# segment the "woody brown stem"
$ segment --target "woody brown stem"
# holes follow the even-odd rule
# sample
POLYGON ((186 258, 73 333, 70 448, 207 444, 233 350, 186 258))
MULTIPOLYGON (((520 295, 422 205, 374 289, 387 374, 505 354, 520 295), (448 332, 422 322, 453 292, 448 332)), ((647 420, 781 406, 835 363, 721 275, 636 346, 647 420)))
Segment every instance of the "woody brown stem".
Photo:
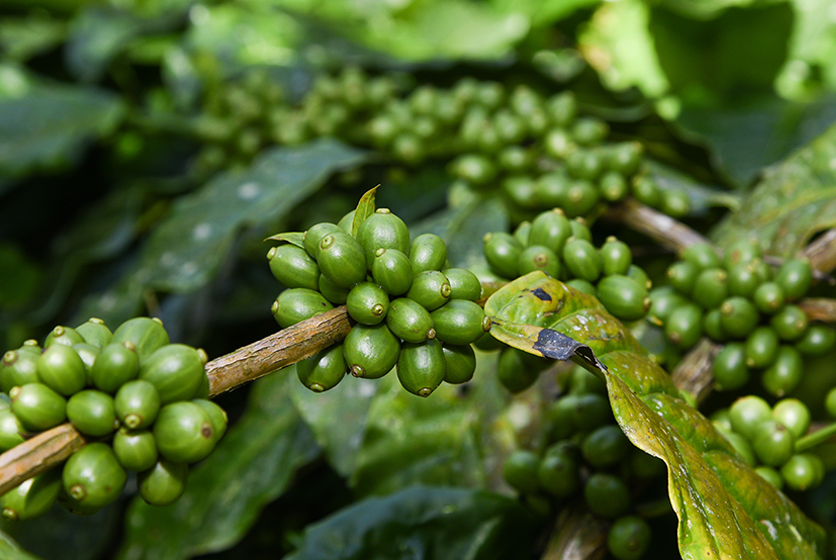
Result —
POLYGON ((633 230, 643 233, 661 245, 679 254, 691 245, 708 242, 706 238, 688 226, 663 213, 630 198, 609 210, 604 217, 621 223, 633 230))

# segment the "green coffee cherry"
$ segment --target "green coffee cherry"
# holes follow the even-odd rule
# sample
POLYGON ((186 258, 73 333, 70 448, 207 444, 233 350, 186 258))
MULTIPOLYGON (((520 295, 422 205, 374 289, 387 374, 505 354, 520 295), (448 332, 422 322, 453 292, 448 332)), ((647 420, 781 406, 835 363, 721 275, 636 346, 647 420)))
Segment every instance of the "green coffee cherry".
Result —
POLYGON ((681 293, 686 295, 690 295, 697 277, 699 273, 700 269, 696 264, 688 261, 678 261, 669 267, 666 274, 671 285, 681 293))
POLYGON ((795 346, 802 354, 812 356, 820 356, 825 354, 836 345, 836 329, 829 325, 815 324, 808 327, 802 337, 796 342, 795 346))
POLYGON ((405 294, 410 288, 414 274, 411 262, 404 252, 394 249, 379 249, 375 254, 371 270, 375 282, 380 286, 391 296, 397 296, 405 294))
POLYGON ((503 477, 508 484, 520 493, 527 494, 535 494, 539 489, 539 485, 537 481, 537 472, 540 461, 540 457, 535 453, 528 450, 515 450, 504 462, 502 471, 503 477))
POLYGON ((112 445, 114 454, 120 465, 127 471, 140 472, 153 467, 158 458, 158 451, 153 433, 149 430, 132 430, 122 427, 113 437, 112 445))
POLYGON ((482 294, 482 286, 477 276, 467 269, 455 268, 447 268, 441 271, 447 279, 451 289, 450 299, 461 299, 465 300, 476 301, 480 299, 482 294))
POLYGON ((510 393, 518 393, 532 386, 539 376, 540 371, 543 369, 534 356, 513 348, 509 347, 501 351, 497 367, 497 375, 500 382, 510 393))
POLYGON ((570 394, 563 397, 556 403, 556 407, 565 411, 564 417, 573 430, 591 430, 613 422, 612 410, 606 396, 596 393, 587 393, 585 394, 570 394))
POLYGON ((445 377, 445 362, 441 344, 438 340, 433 339, 417 344, 403 343, 397 363, 397 375, 402 386, 409 392, 418 396, 427 397, 438 387, 445 377))
POLYGON ((84 342, 84 338, 76 330, 69 327, 61 326, 56 326, 47 336, 44 345, 45 349, 55 344, 60 344, 71 347, 75 344, 84 342))
POLYGON ((792 456, 781 468, 781 475, 789 488, 796 491, 804 491, 818 486, 823 478, 825 469, 822 459, 816 455, 811 453, 800 453, 792 456))
POLYGON ((773 329, 767 326, 762 326, 757 328, 748 336, 745 347, 746 357, 746 365, 751 368, 763 368, 772 364, 777 356, 780 343, 777 335, 773 329))
POLYGON ((690 199, 688 195, 684 190, 676 189, 665 189, 660 192, 660 210, 664 213, 675 218, 682 218, 688 215, 691 209, 690 199))
POLYGON ((90 376, 94 386, 99 390, 109 393, 114 393, 125 383, 137 377, 139 373, 139 359, 135 346, 129 342, 109 344, 103 348, 90 370, 90 376))
POLYGON ((546 103, 546 111, 551 122, 558 127, 562 127, 570 125, 575 120, 577 113, 577 104, 574 95, 571 91, 564 91, 550 97, 546 103))
POLYGON ((577 143, 584 146, 589 146, 599 144, 605 139, 609 132, 609 125, 602 119, 590 116, 588 117, 581 117, 577 119, 571 129, 572 136, 577 143))
POLYGON ((202 408, 209 418, 212 427, 213 435, 213 445, 216 445, 226 432, 228 424, 228 417, 226 411, 218 404, 208 399, 202 398, 197 398, 190 401, 202 408))
POLYGON ((591 242, 584 239, 576 238, 569 238, 564 246, 563 255, 563 259, 570 273, 576 277, 592 282, 597 281, 601 274, 603 269, 603 261, 598 251, 591 242))
POLYGON ((342 344, 336 344, 319 352, 319 353, 296 364, 296 372, 301 383, 306 387, 317 393, 331 389, 341 381, 348 371, 348 367, 345 360, 342 344))
POLYGON ((754 266, 750 263, 746 263, 735 266, 728 271, 728 286, 730 295, 752 298, 756 289, 761 285, 761 279, 754 266))
POLYGON ((665 473, 666 469, 665 463, 660 459, 649 454, 638 448, 633 448, 629 458, 630 473, 634 476, 640 479, 647 480, 657 478, 665 473))
POLYGON ((774 282, 764 282, 757 287, 753 295, 753 300, 758 310, 765 314, 772 314, 780 310, 785 302, 785 296, 783 288, 778 284, 774 282))
MULTIPOLYGON (((367 326, 358 324, 353 327, 343 342, 345 360, 351 374, 357 377, 375 379, 383 376, 387 373, 396 365, 400 351, 400 342, 385 324, 367 326)), ((394 310, 394 301, 390 313, 394 310)))
POLYGON ((755 468, 755 473, 779 490, 782 489, 784 482, 780 472, 771 467, 761 465, 755 468))
POLYGON ((793 301, 805 296, 812 283, 812 267, 808 259, 804 258, 786 260, 778 270, 775 276, 775 282, 783 288, 787 301, 793 301))
POLYGON ((729 247, 725 250, 724 259, 724 266, 728 271, 739 265, 744 265, 761 258, 762 254, 759 244, 755 239, 748 238, 736 241, 729 247))
POLYGON ((718 390, 728 391, 738 389, 744 386, 749 380, 749 371, 746 364, 746 353, 745 344, 738 342, 731 342, 726 344, 723 348, 715 357, 712 363, 712 367, 715 383, 718 390))
POLYGON ((746 437, 736 432, 720 432, 729 443, 733 449, 739 456, 740 460, 747 465, 754 468, 757 464, 757 458, 750 442, 746 437))
POLYGON ((136 349, 137 355, 141 361, 145 359, 152 353, 170 342, 169 337, 161 321, 155 318, 137 317, 123 323, 114 331, 110 344, 116 343, 131 342, 136 349))
POLYGON ((756 429, 762 424, 772 418, 772 410, 768 403, 763 399, 754 395, 750 395, 736 399, 729 409, 729 419, 735 432, 736 432, 749 439, 753 439, 756 429))
POLYGON ((132 430, 137 430, 151 426, 155 419, 161 405, 159 393, 154 385, 149 381, 138 379, 127 382, 121 386, 116 393, 114 400, 114 409, 118 418, 123 425, 132 430))
POLYGON ((85 366, 86 378, 86 385, 92 385, 92 375, 91 373, 93 365, 100 352, 100 349, 89 344, 85 343, 78 343, 72 347, 78 354, 85 366))
POLYGON ((409 258, 415 275, 425 271, 440 271, 444 266, 447 256, 447 250, 445 242, 438 236, 430 233, 426 233, 418 236, 412 242, 409 249, 409 258))
POLYGON ((577 278, 573 278, 575 279, 568 280, 565 284, 573 289, 582 293, 597 297, 598 293, 597 288, 593 284, 586 280, 577 278))
POLYGON ((175 401, 193 398, 205 377, 204 362, 205 354, 201 355, 201 351, 182 344, 171 344, 157 350, 141 363, 138 378, 154 385, 159 394, 161 404, 165 404, 175 401))
POLYGON ((725 270, 718 268, 703 269, 698 275, 691 290, 691 296, 694 301, 705 309, 710 309, 721 305, 728 295, 728 278, 725 270))
MULTIPOLYGON (((303 234, 303 241, 304 247, 308 254, 315 259, 318 259, 318 255, 322 239, 328 235, 336 233, 345 234, 348 230, 341 227, 336 224, 325 222, 315 224, 303 234)), ((353 213, 348 221, 349 228, 353 217, 353 213)))
POLYGON ((0 516, 9 521, 23 521, 36 518, 48 512, 56 501, 61 487, 61 469, 55 468, 27 480, 15 488, 0 496, 0 516))
POLYGON ((397 216, 385 208, 379 208, 362 222, 357 233, 357 238, 365 252, 367 267, 370 272, 376 255, 378 249, 394 249, 408 254, 410 248, 410 236, 406 224, 397 216))
POLYGON ((792 433, 787 428, 777 421, 770 420, 760 425, 755 431, 752 446, 760 462, 768 466, 779 467, 786 463, 794 453, 795 442, 795 438, 792 433))
POLYGON ((46 385, 39 383, 31 383, 13 388, 10 394, 12 400, 11 409, 24 428, 29 431, 42 431, 53 427, 63 422, 66 418, 66 399, 46 385))
POLYGON ((623 200, 629 192, 629 184, 623 175, 615 171, 605 171, 598 181, 598 188, 602 197, 607 201, 613 203, 623 200))
POLYGON ((386 292, 380 287, 375 284, 368 282, 363 282, 354 286, 349 293, 346 302, 347 311, 352 318, 359 323, 367 325, 374 325, 382 322, 385 318, 389 308, 389 298, 386 292))
POLYGON ((624 516, 617 519, 610 528, 607 537, 607 546, 611 554, 618 560, 638 560, 644 556, 650 544, 651 532, 649 525, 644 519, 636 516, 624 516))
POLYGON ((576 179, 570 183, 565 195, 564 209, 569 216, 581 216, 590 212, 600 200, 600 194, 598 190, 591 181, 583 179, 576 179))
POLYGON ((496 166, 491 159, 481 154, 464 154, 453 160, 449 167, 451 173, 455 176, 465 180, 474 185, 486 185, 495 179, 497 172, 496 166))
POLYGON ((389 312, 386 318, 386 323, 392 333, 406 342, 417 343, 436 337, 432 316, 426 308, 417 302, 408 298, 398 298, 391 303, 389 312))
POLYGON ((576 492, 580 487, 581 481, 576 449, 562 442, 558 442, 547 448, 537 468, 537 480, 542 488, 548 493, 558 497, 566 497, 576 492))
POLYGON ((804 371, 804 365, 802 357, 795 347, 786 345, 781 345, 776 358, 772 365, 762 373, 761 380, 764 387, 770 394, 781 397, 795 389, 801 381, 804 371))
POLYGON ((99 349, 109 344, 112 338, 112 333, 101 319, 93 317, 83 324, 75 328, 76 332, 82 336, 85 342, 99 349))
POLYGON ((413 278, 412 284, 410 288, 407 292, 406 297, 416 302, 425 307, 428 311, 432 311, 444 305, 449 300, 452 290, 447 278, 439 271, 433 270, 417 273, 413 278))
POLYGON ((609 424, 598 428, 589 433, 583 440, 581 447, 583 456, 587 463, 596 468, 604 468, 616 465, 623 461, 632 446, 617 424, 609 424))
POLYGON ((603 271, 604 275, 608 276, 617 274, 622 275, 626 273, 632 263, 632 254, 628 245, 611 235, 599 250, 603 264, 603 271))
POLYGON ((313 290, 317 290, 320 272, 317 262, 308 254, 306 250, 288 243, 270 249, 267 254, 270 269, 274 277, 288 288, 305 288, 313 290))
POLYGON ((339 286, 349 288, 365 280, 367 269, 365 253, 364 249, 356 239, 345 233, 336 232, 329 234, 322 238, 316 258, 323 275, 339 286))
POLYGON ((124 487, 127 479, 127 473, 118 462, 110 446, 103 443, 90 443, 73 454, 68 460, 64 467, 62 474, 62 480, 63 488, 71 502, 88 511, 102 508, 116 500, 124 487))
POLYGON ((721 313, 721 323, 723 331, 732 338, 743 338, 749 335, 757 325, 760 317, 758 311, 752 302, 745 298, 738 296, 733 296, 724 301, 720 307, 721 313))
POLYGON ((532 195, 538 207, 551 207, 563 213, 561 208, 565 203, 571 183, 571 179, 565 169, 559 169, 559 170, 542 174, 534 182, 532 195))
POLYGON ((544 212, 535 217, 532 223, 528 241, 528 245, 539 245, 547 247, 557 254, 562 254, 564 244, 572 234, 570 223, 561 209, 557 208, 553 210, 544 212))
POLYGON ((153 433, 159 453, 164 458, 173 462, 193 463, 201 460, 210 454, 214 447, 215 443, 214 431, 209 416, 201 407, 191 401, 178 401, 165 405, 161 408, 153 425, 153 433))
POLYGON ((504 278, 511 279, 517 277, 517 269, 519 256, 523 249, 519 241, 511 235, 503 232, 496 232, 485 235, 484 240, 484 254, 489 266, 494 273, 504 278))
POLYGON ((178 500, 184 493, 189 470, 187 464, 173 462, 161 459, 151 468, 140 473, 138 481, 140 495, 146 503, 156 506, 168 505, 178 500))
POLYGON ((586 504, 592 512, 603 517, 614 518, 621 516, 628 510, 631 502, 629 489, 622 479, 610 474, 596 472, 587 479, 584 488, 584 496, 586 504))
POLYGON ((662 202, 662 192, 656 181, 649 177, 645 176, 636 176, 631 185, 631 190, 634 197, 640 202, 652 207, 659 207, 662 202))
POLYGON ((525 220, 517 226, 513 232, 513 236, 518 240, 523 247, 529 246, 529 237, 531 229, 531 221, 525 220))
POLYGON ((20 350, 6 351, 0 364, 0 388, 4 392, 8 394, 14 386, 20 386, 30 383, 37 383, 41 381, 38 375, 38 363, 40 354, 20 350))
POLYGON ((476 360, 474 350, 469 344, 465 345, 453 345, 444 343, 442 346, 445 364, 444 372, 445 370, 444 382, 451 384, 460 384, 465 383, 471 380, 475 371, 476 365, 476 360))
POLYGON ((0 454, 25 441, 21 435, 25 430, 19 419, 15 415, 10 407, 0 411, 0 454))
POLYGON ((320 293, 306 288, 295 288, 282 291, 270 310, 280 327, 285 328, 333 309, 333 305, 320 293))
POLYGON ((698 341, 702 334, 702 312, 698 306, 692 303, 687 303, 671 312, 665 324, 665 333, 668 339, 679 348, 686 349, 690 348, 698 341))
POLYGON ((770 324, 776 332, 781 340, 786 341, 795 341, 802 337, 806 332, 808 325, 808 319, 805 313, 798 306, 789 304, 784 306, 779 312, 774 314, 770 320, 770 324))
POLYGON ((603 170, 603 166, 604 162, 601 153, 596 150, 576 150, 567 157, 565 163, 567 169, 572 176, 581 179, 592 181, 596 180, 603 170))
POLYGON ((81 390, 86 385, 86 367, 77 352, 70 347, 62 344, 54 344, 44 350, 37 361, 38 376, 43 383, 62 395, 69 396, 81 390))
POLYGON ((649 316, 664 324, 671 312, 678 307, 685 304, 687 301, 673 286, 660 286, 650 291, 649 294, 652 304, 649 312, 649 316))
POLYGON ((703 333, 715 342, 725 342, 730 337, 722 330, 722 314, 719 307, 705 313, 703 317, 703 333))
POLYGON ((790 431, 796 439, 803 437, 807 432, 811 423, 811 414, 808 407, 800 400, 793 398, 789 398, 779 401, 773 408, 773 417, 790 431))
POLYGON ((67 401, 66 410, 67 418, 79 432, 85 435, 95 437, 102 437, 113 433, 119 426, 119 421, 116 416, 113 397, 104 392, 93 390, 84 390, 75 394, 67 401))
POLYGON ((518 259, 517 268, 519 275, 524 275, 530 272, 538 271, 542 271, 554 278, 558 277, 560 273, 560 261, 556 254, 546 247, 538 245, 532 245, 522 250, 518 259))
POLYGON ((318 280, 318 290, 323 297, 332 304, 339 305, 346 303, 348 294, 350 292, 350 288, 345 288, 337 285, 323 275, 321 273, 318 280))
POLYGON ((643 318, 651 308, 652 302, 647 289, 632 278, 618 274, 614 274, 601 279, 597 287, 598 298, 604 305, 616 318, 626 321, 633 321, 643 318))
POLYGON ((701 270, 712 268, 720 268, 721 262, 712 245, 708 243, 697 243, 688 247, 682 254, 682 259, 695 265, 701 270))
POLYGON ((450 300, 449 302, 431 313, 431 317, 435 330, 437 339, 443 342, 456 345, 463 345, 472 343, 479 339, 482 335, 490 329, 490 320, 486 317, 483 309, 477 304, 468 300, 450 300))

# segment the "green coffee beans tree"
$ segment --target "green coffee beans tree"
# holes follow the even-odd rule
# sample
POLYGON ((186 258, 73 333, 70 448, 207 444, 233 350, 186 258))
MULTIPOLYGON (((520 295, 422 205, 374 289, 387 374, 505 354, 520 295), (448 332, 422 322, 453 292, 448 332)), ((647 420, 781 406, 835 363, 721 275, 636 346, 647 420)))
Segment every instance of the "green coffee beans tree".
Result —
POLYGON ((0 498, 0 515, 10 520, 29 519, 45 513, 55 501, 70 512, 90 515, 116 500, 124 488, 129 470, 140 474, 140 495, 151 505, 164 505, 175 501, 184 490, 189 464, 205 459, 226 431, 227 415, 217 404, 207 400, 209 383, 204 367, 207 357, 203 351, 179 344, 170 344, 168 335, 159 320, 140 317, 125 322, 112 333, 99 319, 92 319, 75 329, 58 326, 47 336, 42 352, 35 341, 26 342, 20 349, 7 352, 0 363, 0 386, 9 393, 9 405, 0 411, 0 445, 4 452, 23 441, 21 435, 45 430, 67 421, 92 442, 73 454, 65 464, 27 481, 0 498))

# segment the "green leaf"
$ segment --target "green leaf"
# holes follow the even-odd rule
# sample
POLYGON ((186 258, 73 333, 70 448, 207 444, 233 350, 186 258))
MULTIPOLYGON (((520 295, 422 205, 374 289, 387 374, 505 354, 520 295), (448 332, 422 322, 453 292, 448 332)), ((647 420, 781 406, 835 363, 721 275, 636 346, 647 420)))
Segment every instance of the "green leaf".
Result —
POLYGON ((211 455, 190 472, 186 493, 174 504, 162 507, 149 506, 137 496, 127 511, 124 543, 118 557, 123 559, 140 560, 186 558, 227 548, 241 539, 256 520, 264 506, 284 493, 296 471, 316 458, 321 452, 312 435, 291 402, 288 383, 299 384, 296 379, 279 372, 259 380, 253 386, 246 412, 230 429, 211 455))
POLYGON ((816 232, 836 226, 836 168, 832 165, 836 158, 836 125, 832 127, 804 148, 798 150, 781 163, 766 170, 764 177, 744 202, 739 212, 730 215, 712 232, 712 240, 722 247, 744 237, 758 240, 764 250, 774 255, 785 257, 790 256, 803 247, 816 232))
MULTIPOLYGON (((668 494, 679 519, 678 540, 682 557, 777 558, 782 559, 821 558, 824 553, 824 531, 804 515, 796 505, 742 462, 731 446, 714 428, 711 422, 683 401, 667 373, 652 360, 628 329, 610 315, 595 298, 575 291, 540 272, 533 272, 510 283, 491 296, 485 306, 486 314, 504 324, 516 324, 554 330, 590 347, 607 370, 605 374, 610 400, 616 418, 623 431, 636 446, 661 459, 668 465, 668 494)), ((523 332, 515 346, 533 354, 532 333, 523 332)))
POLYGON ((282 243, 287 243, 296 246, 300 248, 304 248, 304 232, 283 232, 266 238, 265 241, 269 240, 278 241, 282 243))
POLYGON ((0 177, 19 177, 42 168, 52 169, 73 164, 80 156, 90 141, 110 134, 124 117, 124 108, 119 98, 112 93, 93 88, 52 84, 48 85, 32 85, 21 90, 19 94, 5 97, 0 93, 0 177))
POLYGON ((355 210, 355 213, 352 222, 350 234, 355 237, 359 231, 360 227, 365 220, 375 212, 375 196, 379 185, 366 192, 361 198, 355 210))
MULTIPOLYGON (((379 385, 376 381, 357 378, 349 378, 344 380, 334 388, 324 393, 314 393, 300 383, 294 383, 291 392, 291 397, 299 413, 313 432, 318 443, 322 447, 329 462, 339 475, 347 478, 355 471, 366 428, 369 409, 379 385)), ((292 368, 288 376, 295 377, 295 372, 292 368)))
POLYGON ((516 500, 476 490, 417 486, 383 498, 371 498, 358 502, 307 528, 297 549, 288 560, 431 560, 473 560, 503 558, 525 558, 530 556, 530 546, 541 523, 516 500))
POLYGON ((333 172, 357 167, 366 160, 366 153, 331 139, 322 139, 297 147, 278 147, 265 151, 244 172, 227 172, 210 181, 200 189, 176 201, 170 215, 154 229, 143 250, 141 280, 155 288, 176 292, 187 292, 203 285, 211 279, 226 256, 238 232, 245 227, 262 226, 288 214, 303 200, 317 190, 333 172))
POLYGON ((43 15, 35 12, 25 18, 15 18, 6 16, 0 24, 0 45, 6 57, 16 60, 23 61, 54 48, 62 42, 66 34, 66 22, 43 15))
POLYGON ((40 560, 39 558, 20 549, 16 543, 4 533, 0 532, 0 556, 6 560, 40 560))

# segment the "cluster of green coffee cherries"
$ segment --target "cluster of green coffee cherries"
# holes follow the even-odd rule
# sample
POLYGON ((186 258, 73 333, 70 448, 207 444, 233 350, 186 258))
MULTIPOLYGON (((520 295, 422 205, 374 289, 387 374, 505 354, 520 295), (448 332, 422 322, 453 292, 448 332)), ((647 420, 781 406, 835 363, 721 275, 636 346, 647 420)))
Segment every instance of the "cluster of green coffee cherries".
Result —
POLYGON ((510 455, 503 466, 504 479, 521 495, 522 499, 536 507, 558 507, 571 501, 581 500, 592 513, 611 522, 607 542, 610 553, 619 560, 635 560, 642 557, 650 544, 651 532, 647 521, 637 514, 636 505, 643 489, 654 479, 664 484, 665 467, 663 463, 632 445, 614 420, 603 381, 579 366, 570 371, 564 393, 550 405, 547 416, 549 430, 547 439, 540 450, 517 450, 510 455))
POLYGON ((221 407, 209 400, 209 382, 204 366, 207 360, 205 352, 182 344, 172 344, 160 320, 141 317, 126 321, 113 332, 100 320, 94 318, 75 328, 56 326, 40 347, 36 340, 27 341, 21 348, 6 352, 0 363, 0 387, 5 392, 0 403, 0 449, 7 451, 32 435, 69 421, 88 442, 61 466, 38 475, 0 497, 0 512, 5 519, 26 520, 47 512, 55 501, 70 512, 90 515, 116 500, 126 484, 129 471, 138 473, 139 495, 151 505, 166 505, 178 499, 184 491, 190 464, 208 457, 227 428, 227 416, 221 407))
POLYGON ((660 188, 649 174, 640 142, 608 143, 609 125, 598 117, 580 115, 576 99, 570 91, 545 96, 525 84, 508 89, 501 83, 464 77, 448 89, 425 85, 411 86, 409 77, 392 75, 370 76, 358 67, 348 67, 336 75, 319 74, 299 104, 289 103, 265 73, 251 72, 239 83, 212 90, 206 104, 207 119, 200 129, 208 144, 200 158, 204 165, 218 167, 247 161, 266 144, 297 145, 322 136, 336 137, 354 145, 374 148, 386 154, 393 162, 415 166, 429 159, 449 161, 449 170, 465 189, 480 192, 488 190, 502 193, 512 210, 522 216, 555 206, 564 208, 571 216, 588 214, 600 203, 615 203, 630 195, 675 217, 689 213, 689 200, 683 191, 660 188))
POLYGON ((534 271, 541 271, 577 290, 597 297, 610 313, 622 321, 631 322, 644 318, 652 305, 648 290, 651 284, 646 273, 632 262, 632 254, 628 245, 611 235, 599 249, 594 246, 590 231, 582 218, 568 219, 562 209, 557 208, 539 214, 530 222, 522 222, 513 233, 495 232, 487 234, 484 239, 484 254, 491 271, 501 278, 510 280, 534 271))
POLYGON ((721 260, 709 244, 697 244, 686 249, 681 259, 668 268, 667 275, 670 285, 652 290, 652 319, 663 327, 668 340, 682 351, 692 347, 704 336, 724 346, 713 360, 715 387, 720 390, 736 390, 747 384, 753 372, 759 376, 762 386, 771 396, 782 397, 795 389, 801 381, 804 369, 804 356, 817 356, 826 353, 836 344, 836 329, 826 324, 811 324, 806 314, 796 303, 807 294, 813 283, 812 267, 806 258, 788 259, 775 269, 766 263, 757 244, 743 241, 732 246, 721 260))
POLYGON ((811 414, 808 408, 802 401, 792 398, 781 399, 772 407, 761 396, 749 395, 737 399, 730 407, 719 410, 711 416, 715 428, 722 434, 748 465, 763 478, 779 489, 786 487, 795 491, 803 491, 816 488, 823 481, 826 471, 822 458, 818 454, 797 450, 797 442, 806 435, 811 423, 811 414))
POLYGON ((297 364, 296 370, 302 383, 313 391, 321 392, 336 386, 347 373, 360 378, 379 379, 395 367, 402 387, 416 395, 427 397, 443 382, 458 384, 471 380, 475 367, 475 355, 470 345, 486 333, 491 325, 478 301, 483 290, 478 278, 468 270, 449 267, 445 242, 435 234, 424 234, 411 239, 406 223, 387 209, 381 208, 354 226, 354 213, 350 213, 338 224, 323 222, 308 228, 299 244, 287 243, 271 248, 268 255, 271 272, 286 288, 273 303, 272 312, 281 327, 285 328, 344 304, 354 324, 344 340, 297 364))

